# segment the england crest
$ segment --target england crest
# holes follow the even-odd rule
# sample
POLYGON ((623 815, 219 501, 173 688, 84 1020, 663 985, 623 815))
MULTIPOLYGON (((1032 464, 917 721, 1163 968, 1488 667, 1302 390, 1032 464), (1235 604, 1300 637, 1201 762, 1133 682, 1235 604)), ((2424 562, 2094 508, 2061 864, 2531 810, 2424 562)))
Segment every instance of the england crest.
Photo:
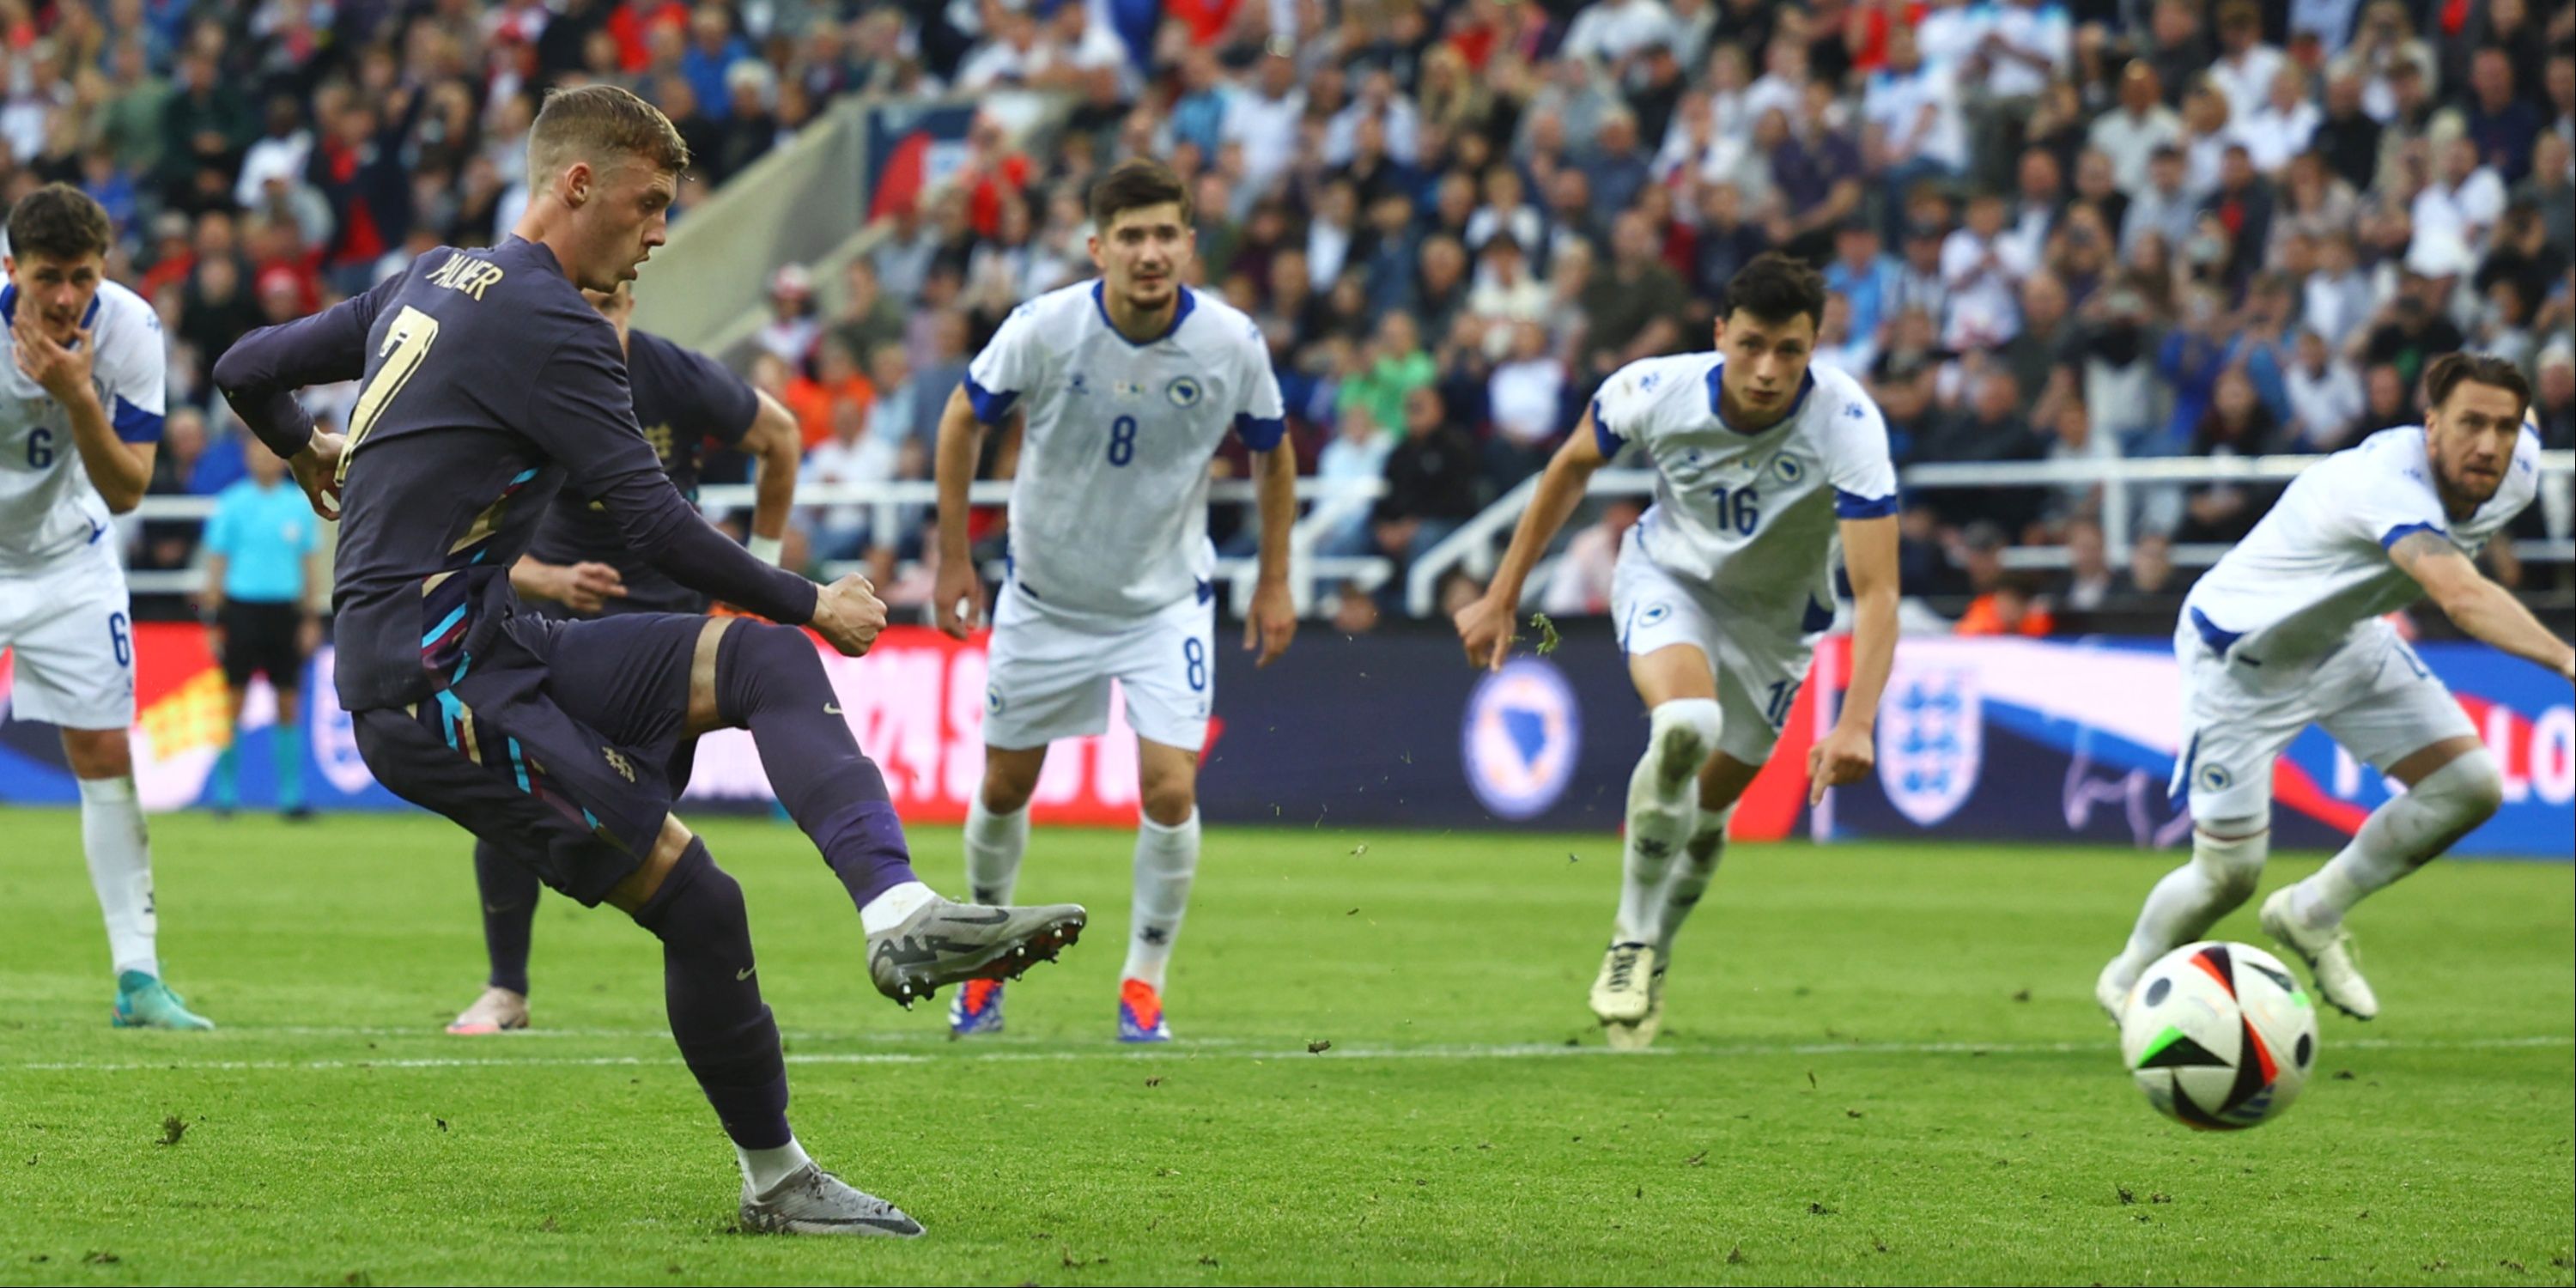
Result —
POLYGON ((1931 828, 1949 818, 1974 791, 1982 766, 1982 715, 1978 672, 1968 667, 1899 667, 1890 680, 1877 731, 1877 768, 1883 790, 1897 810, 1919 826, 1931 828))

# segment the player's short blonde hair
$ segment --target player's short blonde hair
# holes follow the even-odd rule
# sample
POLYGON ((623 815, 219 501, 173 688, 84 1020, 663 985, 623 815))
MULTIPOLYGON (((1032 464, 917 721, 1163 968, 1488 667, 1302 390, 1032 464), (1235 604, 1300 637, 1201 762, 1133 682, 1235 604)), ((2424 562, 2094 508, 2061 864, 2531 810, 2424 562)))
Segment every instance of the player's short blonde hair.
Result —
POLYGON ((661 172, 677 174, 689 167, 690 149, 666 115, 631 91, 612 85, 589 85, 549 92, 529 132, 528 159, 530 188, 543 191, 553 177, 576 162, 586 161, 599 169, 630 157, 645 161, 661 172))

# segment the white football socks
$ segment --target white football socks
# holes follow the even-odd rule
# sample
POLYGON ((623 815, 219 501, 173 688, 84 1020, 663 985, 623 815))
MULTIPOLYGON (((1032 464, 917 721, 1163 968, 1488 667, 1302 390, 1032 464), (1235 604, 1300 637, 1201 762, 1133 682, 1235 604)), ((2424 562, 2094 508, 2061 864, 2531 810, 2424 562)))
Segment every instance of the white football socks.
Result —
POLYGON ((918 880, 896 885, 874 897, 860 910, 864 933, 873 935, 896 927, 921 907, 939 897, 930 887, 918 880))
POLYGON ((1167 827, 1140 813, 1134 860, 1131 934, 1122 979, 1138 979, 1160 992, 1164 984, 1166 966, 1183 919, 1200 852, 1201 822, 1195 807, 1182 823, 1167 827))
POLYGON ((1696 908, 1722 861, 1727 828, 1736 807, 1730 805, 1721 811, 1703 810, 1685 844, 1679 861, 1673 865, 1662 892, 1657 945, 1656 967, 1658 971, 1668 968, 1677 931, 1696 908))
POLYGON ((991 906, 1007 905, 1012 896, 1029 835, 1029 810, 1025 804, 1016 812, 1001 815, 987 810, 980 790, 971 793, 964 835, 969 897, 975 903, 991 906))
POLYGON ((2494 814, 2501 802, 2501 778, 2491 753, 2482 748, 2464 754, 2428 775, 2410 791, 2388 801, 2372 812, 2347 846, 2315 874, 2291 887, 2290 912, 2310 927, 2323 930, 2337 924, 2358 901, 2413 872, 2494 814))
POLYGON ((780 1147, 765 1149, 749 1149, 737 1145, 738 1161, 751 1194, 756 1198, 764 1196, 781 1182, 812 1161, 791 1134, 789 1141, 780 1147))
POLYGON ((157 927, 147 830, 132 776, 78 780, 85 856, 106 925, 115 971, 138 971, 159 978, 156 945, 157 927))
POLYGON ((1702 761, 1715 746, 1722 716, 1713 698, 1668 701, 1652 710, 1648 747, 1632 773, 1627 803, 1620 899, 1613 942, 1651 944, 1658 941, 1666 875, 1697 820, 1696 774, 1702 761))
POLYGON ((2192 860, 2164 876, 2147 897, 2120 961, 2123 976, 2132 981, 2166 952, 2203 937, 2221 918, 2245 902, 2255 890, 2268 853, 2270 834, 2266 818, 2212 820, 2210 826, 2231 836, 2225 840, 2195 829, 2192 860))

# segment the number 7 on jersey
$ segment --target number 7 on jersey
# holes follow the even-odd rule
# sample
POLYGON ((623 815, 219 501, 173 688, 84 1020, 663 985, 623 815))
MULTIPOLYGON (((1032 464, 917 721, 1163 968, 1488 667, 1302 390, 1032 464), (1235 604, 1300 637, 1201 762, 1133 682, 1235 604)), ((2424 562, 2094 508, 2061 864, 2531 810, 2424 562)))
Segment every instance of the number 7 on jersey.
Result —
POLYGON ((334 483, 345 485, 352 458, 380 415, 425 360, 440 330, 437 320, 414 306, 405 305, 389 324, 378 354, 385 360, 365 386, 350 414, 348 439, 338 461, 334 483))

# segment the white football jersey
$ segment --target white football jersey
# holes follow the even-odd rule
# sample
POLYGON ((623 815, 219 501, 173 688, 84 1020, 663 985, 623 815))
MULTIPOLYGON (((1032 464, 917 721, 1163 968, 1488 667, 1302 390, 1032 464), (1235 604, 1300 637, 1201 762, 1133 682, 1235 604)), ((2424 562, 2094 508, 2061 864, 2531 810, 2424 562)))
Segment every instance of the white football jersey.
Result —
POLYGON ((2472 557, 2538 495, 2540 442, 2526 427, 2496 494, 2465 521, 2449 519, 2433 484, 2424 429, 2411 426, 2384 430, 2302 472, 2254 529, 2195 584, 2185 599, 2184 617, 2219 655, 2269 665, 2298 666, 2333 653, 2361 625, 2424 597, 2422 587, 2389 558, 2389 547, 2415 531, 2434 531, 2472 557))
POLYGON ((1856 378, 1820 362, 1812 363, 1788 414, 1767 430, 1746 435, 1724 425, 1719 414, 1721 355, 1704 352, 1639 360, 1616 372, 1598 393, 1591 408, 1599 447, 1606 458, 1633 441, 1647 454, 1657 475, 1654 501, 1638 524, 1636 545, 1658 568, 1701 588, 1770 631, 1806 634, 1821 630, 1834 619, 1831 571, 1838 549, 1838 519, 1882 517, 1898 512, 1898 489, 1882 415, 1856 378))
MULTIPOLYGON (((16 365, 14 336, 4 324, 14 320, 18 302, 14 286, 0 288, 0 575, 26 574, 110 537, 110 512, 88 476, 73 440, 69 413, 16 365)), ((128 443, 159 442, 165 407, 165 343, 160 321, 151 306, 128 288, 109 281, 101 285, 84 320, 95 348, 92 376, 115 436, 128 443)))
POLYGON ((1215 555, 1206 533, 1209 462, 1229 430, 1260 452, 1280 446, 1285 428, 1281 394, 1263 337, 1250 318, 1214 296, 1182 288, 1170 331, 1148 344, 1132 343, 1107 320, 1103 284, 1095 279, 1046 293, 1015 309, 969 367, 966 386, 979 420, 994 425, 1018 402, 1028 418, 1008 513, 1013 577, 1032 600, 1052 611, 1127 617, 1149 614, 1184 598, 1207 593, 1215 555))

